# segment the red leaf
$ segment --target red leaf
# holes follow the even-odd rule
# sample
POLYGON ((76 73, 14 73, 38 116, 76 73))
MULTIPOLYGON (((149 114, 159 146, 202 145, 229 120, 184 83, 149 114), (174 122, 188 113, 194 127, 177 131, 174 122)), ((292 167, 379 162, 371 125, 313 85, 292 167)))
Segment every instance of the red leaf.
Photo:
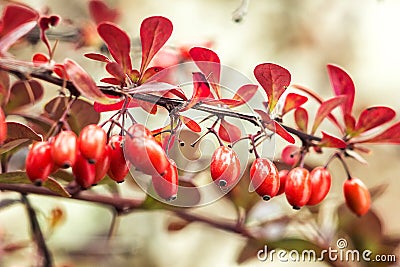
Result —
POLYGON ((267 129, 273 132, 275 132, 284 139, 289 142, 293 144, 295 143, 295 140, 293 136, 277 122, 274 120, 272 120, 268 114, 262 110, 255 109, 254 111, 258 113, 260 115, 264 125, 267 129))
POLYGON ((295 119, 295 122, 297 126, 301 131, 306 133, 308 128, 308 114, 307 110, 301 107, 298 107, 295 111, 294 115, 295 119))
POLYGON ((146 70, 142 76, 141 83, 144 83, 148 81, 160 81, 162 77, 162 75, 155 75, 161 72, 164 68, 158 66, 154 66, 147 69, 146 70))
POLYGON ((42 84, 35 80, 18 80, 14 82, 10 89, 7 103, 4 108, 5 113, 10 113, 17 110, 24 108, 29 105, 33 105, 43 97, 44 91, 42 84))
POLYGON ((248 84, 241 86, 237 91, 233 97, 234 100, 238 100, 239 102, 238 104, 234 104, 230 106, 232 107, 236 107, 244 104, 248 102, 255 94, 258 89, 258 85, 248 84))
POLYGON ((26 6, 14 4, 10 4, 4 8, 1 20, 1 37, 11 33, 22 25, 28 22, 36 21, 38 17, 38 13, 34 10, 26 6))
POLYGON ((346 72, 346 71, 339 67, 331 64, 328 64, 327 66, 329 78, 334 92, 336 96, 342 95, 346 95, 346 100, 341 106, 343 114, 351 114, 354 101, 355 89, 354 83, 351 78, 346 72))
POLYGON ((128 34, 116 25, 110 22, 104 22, 98 25, 97 30, 99 34, 106 44, 112 56, 116 61, 122 68, 125 73, 131 73, 132 65, 130 55, 130 49, 131 45, 130 40, 128 34))
POLYGON ((185 111, 189 109, 195 105, 202 100, 205 99, 209 98, 211 93, 209 84, 208 83, 203 73, 198 72, 194 72, 193 75, 193 83, 194 87, 192 96, 189 103, 180 111, 185 111))
POLYGON ((320 107, 318 109, 314 122, 311 132, 311 134, 314 134, 316 130, 324 119, 330 114, 332 110, 346 101, 347 97, 343 95, 339 95, 341 96, 336 96, 329 99, 321 103, 320 107))
POLYGON ((30 31, 36 26, 36 21, 32 21, 23 24, 16 28, 11 32, 6 35, 3 36, 0 40, 0 55, 4 55, 10 47, 22 37, 30 31))
POLYGON ((241 133, 242 135, 240 128, 228 122, 224 119, 222 119, 221 122, 218 133, 218 136, 224 141, 229 142, 231 143, 236 141, 241 138, 241 133))
POLYGON ((201 71, 207 78, 211 86, 214 90, 216 92, 217 98, 221 98, 220 85, 220 73, 221 71, 220 60, 217 54, 213 51, 209 49, 201 47, 194 47, 189 50, 190 56, 201 71))
POLYGON ((103 78, 99 81, 106 83, 114 85, 119 85, 117 86, 121 85, 121 81, 113 77, 105 77, 107 78, 103 78))
POLYGON ((390 121, 395 117, 396 113, 394 110, 388 107, 380 106, 376 106, 378 107, 371 107, 366 109, 362 111, 358 120, 355 130, 359 133, 361 133, 369 130, 373 128, 377 127, 390 121))
POLYGON ((95 22, 96 24, 100 24, 102 22, 107 21, 112 22, 116 22, 120 14, 119 13, 117 9, 112 9, 107 6, 103 1, 97 0, 91 0, 89 3, 89 11, 92 18, 95 22))
POLYGON ((154 115, 155 114, 157 113, 157 105, 154 104, 149 102, 139 100, 135 100, 140 107, 144 110, 150 114, 154 115))
POLYGON ((107 63, 112 61, 106 56, 98 53, 85 53, 84 56, 90 59, 102 62, 106 62, 107 63))
POLYGON ((177 88, 173 89, 169 91, 167 91, 182 99, 186 101, 187 100, 188 100, 186 96, 181 88, 177 88))
POLYGON ((48 56, 44 54, 39 52, 39 53, 34 54, 33 58, 32 56, 32 62, 35 64, 33 65, 39 66, 39 65, 48 63, 50 60, 48 56))
MULTIPOLYGON (((119 101, 119 102, 111 104, 102 104, 98 102, 94 102, 94 110, 97 112, 104 112, 111 111, 120 110, 124 104, 124 100, 119 101)), ((127 103, 127 108, 132 108, 139 107, 139 105, 136 101, 132 101, 132 99, 130 99, 128 105, 127 103)))
POLYGON ((64 62, 64 66, 67 73, 71 80, 71 81, 80 93, 87 98, 95 101, 109 103, 112 99, 107 97, 106 95, 101 92, 95 83, 90 76, 86 72, 83 68, 74 61, 70 59, 66 59, 64 62))
POLYGON ((124 83, 125 80, 125 76, 124 72, 119 64, 115 62, 110 62, 106 64, 106 68, 107 72, 113 76, 118 80, 121 82, 118 84, 124 83))
POLYGON ((302 95, 301 95, 294 93, 289 93, 286 97, 284 105, 282 111, 282 116, 286 114, 288 112, 299 107, 303 104, 308 100, 308 98, 302 95))
POLYGON ((271 63, 266 63, 258 65, 254 68, 254 74, 257 80, 265 91, 268 97, 269 112, 271 113, 278 101, 280 97, 289 85, 291 80, 291 75, 288 70, 278 65, 271 63))
POLYGON ((212 105, 221 105, 236 106, 240 104, 241 102, 237 100, 231 99, 208 99, 203 101, 204 103, 212 105))
POLYGON ((154 16, 145 19, 141 25, 140 32, 140 36, 142 48, 142 58, 140 70, 141 76, 155 55, 162 47, 166 42, 172 34, 173 26, 170 20, 164 17, 160 16, 154 16))
POLYGON ((45 33, 52 25, 53 27, 57 25, 61 19, 60 17, 55 15, 50 15, 52 16, 44 16, 40 17, 38 23, 40 30, 40 37, 42 41, 46 46, 48 50, 49 55, 52 55, 53 52, 47 37, 45 33))
POLYGON ((383 143, 400 144, 400 122, 397 122, 383 132, 374 137, 356 143, 383 143))
POLYGON ((323 147, 342 148, 346 148, 346 143, 341 139, 333 136, 323 131, 321 131, 322 133, 322 138, 318 145, 318 146, 323 147))
POLYGON ((355 130, 356 121, 354 117, 350 114, 344 114, 344 116, 343 116, 346 129, 346 133, 352 135, 354 135, 353 134, 355 130))
POLYGON ((201 132, 201 128, 198 123, 197 123, 193 120, 185 116, 182 116, 181 114, 180 118, 183 123, 191 130, 194 132, 201 132))

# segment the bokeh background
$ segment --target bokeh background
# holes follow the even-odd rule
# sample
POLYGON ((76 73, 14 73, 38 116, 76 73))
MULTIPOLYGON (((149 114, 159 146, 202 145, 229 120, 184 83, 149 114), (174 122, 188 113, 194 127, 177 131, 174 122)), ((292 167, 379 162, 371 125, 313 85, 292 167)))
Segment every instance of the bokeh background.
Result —
MULTIPOLYGON (((313 89, 326 98, 332 95, 326 70, 326 63, 338 64, 350 73, 356 86, 355 114, 372 105, 388 105, 399 113, 400 57, 400 33, 398 29, 400 22, 400 2, 395 0, 301 0, 257 0, 249 1, 248 13, 239 24, 232 20, 233 11, 240 6, 240 1, 226 0, 173 0, 169 1, 151 0, 111 0, 105 2, 121 10, 121 21, 119 25, 132 36, 138 36, 141 20, 152 15, 167 16, 174 23, 174 31, 168 45, 175 46, 213 41, 212 47, 218 54, 224 64, 236 69, 256 82, 252 72, 257 63, 273 62, 285 67, 291 72, 293 82, 313 89)), ((55 206, 59 206, 66 211, 66 220, 49 239, 49 244, 55 251, 59 266, 145 266, 237 266, 235 259, 246 241, 237 235, 214 229, 199 223, 192 224, 180 231, 172 233, 165 231, 166 225, 171 219, 171 214, 160 211, 152 212, 138 212, 122 217, 111 248, 101 248, 111 220, 111 215, 108 209, 85 203, 40 197, 32 197, 33 202, 44 215, 55 206)), ((362 178, 369 187, 381 184, 388 184, 386 192, 373 203, 373 208, 381 219, 384 233, 391 236, 400 236, 399 194, 400 190, 400 146, 379 145, 370 147, 373 153, 367 157, 368 166, 349 160, 353 175, 362 178)), ((22 207, 15 206, 0 212, 0 230, 7 240, 28 240, 27 222, 22 207)), ((57 1, 32 1, 22 1, 37 9, 50 8, 51 12, 78 22, 88 20, 87 2, 79 0, 57 1)), ((56 59, 73 58, 90 70, 91 75, 98 78, 103 73, 98 64, 83 59, 82 54, 96 48, 85 48, 77 52, 71 44, 63 44, 56 54, 56 59)), ((345 174, 339 164, 332 164, 333 186, 328 201, 333 203, 342 201, 341 187, 345 174)), ((229 218, 236 212, 222 200, 212 205, 200 208, 196 211, 229 218)), ((25 250, 2 258, 0 266, 28 266, 27 257, 33 251, 25 250)), ((283 197, 273 202, 267 212, 274 214, 290 212, 283 197)), ((33 51, 44 50, 40 44, 19 52, 17 58, 29 58, 33 51)), ((311 164, 323 164, 325 157, 314 156, 309 159, 311 164)), ((254 259, 240 266, 264 266, 268 265, 254 259)), ((328 266, 324 263, 316 263, 311 266, 328 266)), ((274 262, 271 266, 288 266, 274 262)), ((354 216, 354 224, 359 223, 354 216)), ((279 149, 284 143, 278 143, 279 149)))

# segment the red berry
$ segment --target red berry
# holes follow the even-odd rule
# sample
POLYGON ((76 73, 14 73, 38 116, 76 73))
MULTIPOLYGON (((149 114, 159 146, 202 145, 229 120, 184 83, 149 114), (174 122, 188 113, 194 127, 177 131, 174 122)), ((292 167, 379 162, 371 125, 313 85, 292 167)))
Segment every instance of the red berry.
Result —
POLYGON ((7 137, 7 124, 5 120, 6 118, 4 112, 2 108, 0 108, 0 144, 3 144, 7 137))
POLYGON ((300 167, 296 167, 290 171, 287 175, 285 187, 285 192, 288 202, 292 205, 294 209, 299 209, 303 206, 306 205, 311 195, 311 182, 308 170, 304 168, 300 167))
POLYGON ((95 181, 96 169, 95 165, 90 163, 89 162, 79 151, 77 154, 76 161, 73 167, 72 166, 72 171, 75 177, 75 179, 78 185, 85 189, 89 188, 94 182, 95 181))
POLYGON ((128 132, 129 133, 131 138, 136 137, 142 137, 140 138, 147 137, 152 137, 152 135, 151 131, 144 126, 144 125, 137 123, 129 127, 128 132))
POLYGON ((331 186, 331 176, 329 172, 326 168, 325 168, 321 166, 314 168, 310 173, 310 178, 312 187, 311 188, 311 196, 307 203, 307 205, 314 205, 318 204, 325 198, 329 191, 331 186))
POLYGON ((230 187, 234 185, 237 181, 239 177, 240 173, 240 162, 238 157, 236 153, 233 149, 223 146, 219 146, 214 152, 212 156, 210 167, 211 176, 215 183, 221 187, 230 187))
POLYGON ((167 156, 161 146, 157 143, 152 135, 148 135, 148 130, 144 130, 144 128, 139 125, 135 127, 131 127, 127 130, 132 136, 127 135, 124 144, 125 154, 130 163, 138 170, 146 174, 150 175, 163 174, 166 170, 170 164, 167 156))
POLYGON ((370 208, 371 204, 371 198, 369 190, 361 180, 357 178, 353 178, 351 179, 347 179, 344 183, 343 187, 344 195, 346 203, 350 210, 359 216, 366 214, 370 208))
POLYGON ((80 133, 78 139, 78 143, 79 151, 81 152, 82 156, 89 160, 90 163, 95 163, 97 159, 98 159, 103 155, 105 148, 107 140, 107 135, 105 131, 101 127, 97 125, 91 124, 83 128, 80 133))
POLYGON ((166 170, 164 174, 162 175, 157 174, 152 176, 152 180, 153 186, 158 195, 162 198, 168 201, 172 201, 176 199, 177 195, 178 187, 178 173, 177 168, 175 163, 171 161, 171 162, 169 166, 166 170))
POLYGON ((292 166, 298 161, 300 156, 299 149, 297 146, 293 145, 288 145, 282 150, 281 155, 281 160, 285 163, 292 166))
POLYGON ((280 185, 280 179, 278 175, 278 171, 276 167, 273 162, 268 159, 264 158, 257 158, 253 163, 250 169, 250 175, 251 183, 256 192, 266 201, 275 196, 278 192, 280 185))
POLYGON ((285 187, 287 175, 289 171, 289 170, 284 169, 286 170, 280 170, 278 174, 280 179, 280 185, 279 190, 277 194, 278 195, 280 195, 284 193, 285 191, 285 187))
POLYGON ((123 136, 118 135, 114 135, 110 138, 108 146, 111 148, 110 155, 110 167, 108 171, 108 176, 109 174, 110 178, 117 182, 123 182, 126 176, 129 171, 129 164, 126 162, 122 147, 123 137, 123 136))
POLYGON ((26 162, 26 172, 28 177, 31 181, 37 185, 40 185, 47 180, 54 167, 54 163, 52 159, 51 152, 51 145, 47 142, 42 141, 34 144, 29 151, 27 155, 26 162))
POLYGON ((99 158, 94 165, 95 165, 95 178, 93 184, 96 184, 104 178, 108 171, 110 166, 111 158, 111 147, 107 146, 105 147, 105 151, 102 156, 102 157, 99 158))
POLYGON ((67 168, 74 165, 76 159, 77 147, 77 137, 75 133, 71 131, 62 131, 55 137, 52 143, 52 155, 54 163, 62 168, 67 168))

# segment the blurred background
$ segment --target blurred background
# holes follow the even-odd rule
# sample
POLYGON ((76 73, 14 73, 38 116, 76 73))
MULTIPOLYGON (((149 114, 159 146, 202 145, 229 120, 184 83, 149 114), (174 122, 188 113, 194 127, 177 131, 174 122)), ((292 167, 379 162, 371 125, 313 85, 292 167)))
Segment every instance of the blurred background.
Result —
MULTIPOLYGON (((384 105, 393 107, 399 115, 400 55, 400 31, 400 2, 393 0, 301 0, 283 0, 249 1, 247 13, 239 24, 232 19, 235 10, 241 5, 241 1, 227 0, 173 0, 169 1, 151 0, 112 0, 104 2, 121 11, 119 25, 133 37, 138 37, 141 20, 152 15, 161 15, 170 19, 175 27, 168 45, 173 46, 212 43, 212 48, 220 57, 222 63, 241 72, 254 82, 253 69, 259 63, 272 62, 285 67, 292 73, 292 83, 303 84, 328 98, 332 95, 325 64, 332 63, 342 66, 352 77, 356 85, 355 114, 359 114, 364 108, 375 105, 384 105)), ((160 211, 152 212, 139 212, 124 216, 119 221, 119 226, 111 245, 112 253, 101 248, 111 220, 109 209, 85 203, 32 196, 32 202, 44 215, 56 206, 65 210, 67 220, 49 237, 49 245, 56 253, 58 266, 92 266, 96 262, 97 266, 195 266, 238 266, 236 258, 246 243, 245 239, 237 235, 212 228, 199 222, 191 224, 180 231, 168 232, 165 226, 173 219, 170 213, 160 211)), ((388 236, 400 236, 399 192, 400 188, 400 146, 378 145, 370 147, 373 154, 366 156, 368 166, 349 160, 353 175, 362 179, 370 187, 388 183, 385 193, 373 202, 373 209, 380 220, 379 231, 388 236)), ((83 23, 89 20, 87 1, 76 0, 62 1, 32 1, 22 1, 38 10, 45 10, 46 6, 52 12, 77 23, 83 23)), ((0 232, 5 240, 23 240, 28 238, 27 220, 21 215, 22 207, 15 206, 0 212, 0 232)), ((62 44, 56 53, 55 59, 62 60, 66 57, 74 58, 87 69, 93 77, 98 78, 104 73, 100 65, 83 58, 83 52, 95 51, 96 47, 84 47, 77 52, 72 44, 62 44)), ((345 175, 340 165, 335 163, 329 167, 333 176, 332 188, 327 200, 326 209, 342 202, 342 185, 345 175)), ((222 200, 209 206, 196 209, 197 212, 204 212, 209 216, 216 215, 228 218, 235 217, 235 210, 222 200)), ((283 196, 279 197, 262 209, 272 217, 292 213, 283 196)), ((0 266, 27 266, 26 256, 33 251, 22 251, 3 258, 0 266)), ((33 51, 44 50, 43 44, 39 44, 20 51, 16 58, 29 58, 33 51)), ((330 213, 319 212, 325 225, 333 231, 337 222, 330 213)), ((264 266, 268 265, 253 258, 241 264, 240 266, 264 266)), ((317 155, 309 158, 309 165, 323 164, 326 158, 317 155)), ((360 220, 353 215, 351 224, 358 225, 360 220)), ((277 235, 287 230, 277 226, 277 235)), ((329 266, 324 263, 313 263, 313 266, 329 266)), ((274 262, 271 266, 290 265, 274 262)), ((278 150, 285 143, 278 141, 278 150)))

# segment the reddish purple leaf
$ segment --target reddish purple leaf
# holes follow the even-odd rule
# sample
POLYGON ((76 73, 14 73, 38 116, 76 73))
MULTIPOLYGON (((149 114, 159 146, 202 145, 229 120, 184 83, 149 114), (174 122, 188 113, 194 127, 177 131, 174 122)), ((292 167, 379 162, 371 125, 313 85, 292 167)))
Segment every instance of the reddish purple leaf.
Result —
POLYGON ((173 26, 170 20, 164 17, 160 16, 154 16, 145 19, 141 25, 140 32, 140 36, 142 48, 142 58, 140 70, 141 76, 155 55, 162 47, 164 45, 171 35, 173 30, 173 26))
POLYGON ((45 32, 52 27, 56 26, 60 21, 61 19, 60 17, 55 15, 50 15, 52 16, 44 16, 40 17, 38 23, 40 30, 40 37, 42 41, 46 46, 48 50, 48 53, 50 56, 51 57, 53 53, 50 44, 46 35, 45 32))
POLYGON ((189 109, 195 105, 199 102, 210 97, 211 91, 210 92, 210 87, 205 77, 202 73, 198 72, 194 72, 193 75, 193 83, 194 87, 192 96, 189 103, 181 109, 181 111, 185 111, 189 109))
POLYGON ((2 37, 10 33, 11 33, 22 25, 28 22, 36 21, 38 17, 38 13, 34 10, 26 6, 14 4, 9 4, 4 8, 1 20, 1 35, 2 37))
POLYGON ((106 56, 98 53, 85 53, 84 56, 90 59, 98 61, 107 63, 112 61, 106 56))
POLYGON ((238 104, 234 104, 230 106, 232 107, 236 107, 244 104, 251 100, 255 94, 258 89, 258 85, 251 84, 248 84, 241 86, 237 91, 233 97, 234 100, 238 100, 239 102, 238 104))
POLYGON ((95 22, 96 24, 100 24, 102 22, 107 21, 112 22, 116 22, 120 14, 119 13, 117 9, 113 9, 107 6, 103 1, 97 0, 91 0, 89 3, 89 11, 92 18, 95 22))
POLYGON ((355 130, 359 133, 361 133, 382 125, 390 121, 395 117, 396 113, 394 110, 388 107, 381 106, 377 106, 375 107, 371 107, 366 109, 362 111, 358 120, 355 130))
POLYGON ((346 148, 346 143, 341 139, 324 132, 325 131, 321 131, 322 133, 322 139, 319 143, 318 146, 323 147, 342 148, 346 148))
POLYGON ((231 99, 207 99, 203 101, 204 103, 212 105, 221 105, 233 106, 237 106, 241 104, 241 102, 237 100, 231 99))
POLYGON ((122 68, 125 73, 130 73, 132 69, 132 65, 130 55, 130 49, 131 45, 130 40, 128 34, 116 25, 110 22, 104 22, 98 25, 97 30, 99 34, 106 44, 112 56, 116 61, 122 68))
POLYGON ((35 80, 18 80, 13 83, 10 89, 7 103, 4 107, 5 113, 10 113, 24 108, 29 105, 33 105, 43 97, 44 91, 42 84, 35 80))
POLYGON ((186 101, 188 100, 186 96, 181 88, 177 88, 173 89, 169 91, 168 92, 173 94, 178 97, 186 101))
POLYGON ((271 113, 278 101, 280 97, 289 85, 291 80, 291 76, 290 72, 286 69, 278 65, 271 63, 265 63, 259 65, 255 67, 254 72, 255 77, 265 91, 268 97, 268 101, 269 111, 271 113))
POLYGON ((256 109, 254 111, 258 113, 260 115, 264 125, 267 129, 273 132, 275 132, 284 139, 289 142, 293 144, 295 143, 295 140, 293 136, 284 128, 277 122, 276 121, 271 119, 269 115, 265 111, 256 109))
MULTIPOLYGON (((123 107, 124 103, 125 100, 124 100, 119 101, 119 102, 111 104, 103 104, 98 102, 94 102, 94 110, 97 112, 103 112, 119 110, 123 107)), ((132 100, 134 99, 130 99, 128 105, 127 103, 127 108, 132 108, 139 107, 139 104, 135 101, 132 100)), ((110 96, 111 98, 113 97, 111 96, 110 96)), ((115 98, 118 99, 120 98, 115 98)))
POLYGON ((209 49, 201 47, 194 47, 189 50, 190 56, 201 71, 207 78, 215 92, 216 92, 217 98, 221 98, 220 83, 220 75, 221 69, 220 60, 217 54, 213 51, 209 49))
POLYGON ((228 122, 224 119, 222 119, 220 125, 218 133, 218 136, 224 141, 229 142, 231 143, 236 141, 241 138, 242 133, 241 132, 240 128, 228 122))
POLYGON ((332 110, 346 101, 347 97, 343 95, 339 95, 341 96, 336 96, 329 99, 323 102, 322 103, 318 109, 317 112, 311 132, 311 134, 314 134, 316 130, 324 119, 330 114, 332 110))
POLYGON ((344 114, 351 114, 354 101, 355 91, 355 87, 353 81, 350 76, 346 72, 346 71, 339 67, 331 64, 328 64, 327 66, 329 78, 330 78, 331 85, 336 96, 342 95, 346 95, 346 101, 342 103, 341 107, 344 114))
POLYGON ((64 66, 68 76, 70 77, 71 81, 80 93, 85 97, 89 99, 104 103, 108 103, 113 102, 111 98, 109 98, 101 92, 93 80, 85 70, 79 65, 74 61, 70 59, 66 59, 64 62, 64 66))
POLYGON ((295 111, 294 116, 296 125, 300 131, 307 133, 308 127, 308 114, 307 110, 301 107, 298 107, 295 111))
POLYGON ((121 81, 113 77, 105 77, 107 78, 103 78, 99 81, 106 83, 114 85, 119 85, 117 86, 121 85, 121 81))
POLYGON ((113 76, 118 80, 121 82, 118 84, 124 83, 125 79, 125 74, 123 70, 119 64, 115 62, 110 62, 106 64, 106 68, 107 72, 113 76))
POLYGON ((4 55, 10 47, 22 37, 30 31, 36 26, 36 21, 32 21, 23 24, 16 28, 11 32, 3 36, 0 40, 0 55, 4 55))
POLYGON ((198 123, 191 119, 185 116, 181 115, 180 118, 180 119, 188 128, 194 132, 201 132, 201 128, 198 123))
POLYGON ((398 122, 393 125, 381 133, 374 137, 358 142, 359 143, 383 143, 400 144, 400 122, 398 122))
POLYGON ((308 98, 302 95, 301 95, 294 93, 289 93, 286 97, 284 105, 282 111, 282 116, 286 114, 288 112, 299 107, 303 104, 308 100, 308 98))

